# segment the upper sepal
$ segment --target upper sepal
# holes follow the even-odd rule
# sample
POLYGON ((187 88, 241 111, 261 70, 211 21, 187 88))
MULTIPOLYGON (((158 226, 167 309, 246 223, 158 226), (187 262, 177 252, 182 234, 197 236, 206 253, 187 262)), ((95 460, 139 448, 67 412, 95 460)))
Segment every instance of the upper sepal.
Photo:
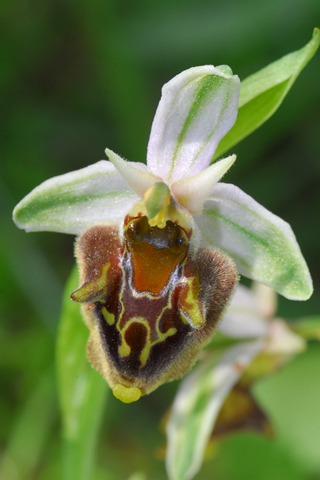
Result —
POLYGON ((82 169, 52 178, 44 182, 27 195, 15 208, 13 214, 13 219, 17 226, 28 231, 51 231, 74 234, 80 234, 93 225, 100 223, 121 223, 126 214, 138 199, 137 195, 129 189, 126 183, 111 162, 101 161, 82 169))
POLYGON ((152 126, 148 147, 147 162, 148 168, 153 174, 161 176, 164 181, 170 184, 183 178, 199 173, 209 165, 220 140, 230 129, 236 121, 240 86, 239 78, 235 75, 230 75, 226 68, 219 69, 209 65, 189 69, 179 74, 163 86, 161 99, 152 126))

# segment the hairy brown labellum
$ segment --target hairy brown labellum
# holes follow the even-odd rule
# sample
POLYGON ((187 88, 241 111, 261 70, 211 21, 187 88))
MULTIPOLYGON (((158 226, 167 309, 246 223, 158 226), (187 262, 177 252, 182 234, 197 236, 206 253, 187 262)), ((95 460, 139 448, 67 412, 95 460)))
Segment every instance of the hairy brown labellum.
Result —
POLYGON ((126 217, 123 236, 119 235, 117 227, 101 225, 93 226, 79 238, 76 245, 76 254, 80 270, 80 281, 82 285, 72 295, 72 299, 81 303, 85 320, 90 332, 87 354, 90 362, 107 380, 116 396, 126 402, 137 400, 141 395, 149 393, 165 382, 182 376, 189 370, 201 349, 211 340, 219 320, 237 281, 237 272, 231 260, 218 252, 208 249, 200 249, 194 254, 190 253, 189 242, 192 230, 186 231, 174 222, 167 221, 165 228, 151 227, 146 216, 136 218, 126 217))

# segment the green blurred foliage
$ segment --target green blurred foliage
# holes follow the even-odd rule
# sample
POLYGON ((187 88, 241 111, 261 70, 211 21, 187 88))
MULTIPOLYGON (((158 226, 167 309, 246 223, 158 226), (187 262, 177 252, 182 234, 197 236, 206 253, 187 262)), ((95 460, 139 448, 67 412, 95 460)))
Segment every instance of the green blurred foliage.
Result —
MULTIPOLYGON (((49 233, 26 234, 12 226, 11 212, 15 204, 34 187, 47 178, 86 166, 101 159, 106 146, 131 160, 145 161, 148 136, 163 83, 184 69, 201 64, 229 64, 242 79, 285 54, 302 47, 311 37, 313 27, 320 25, 319 0, 272 0, 268 2, 207 0, 164 0, 160 2, 113 0, 74 1, 70 0, 12 0, 2 4, 0 55, 0 97, 1 101, 0 182, 0 358, 2 369, 0 381, 0 445, 5 461, 6 475, 2 480, 60 478, 60 441, 58 408, 55 392, 48 384, 54 359, 55 340, 63 287, 72 267, 73 237, 49 233), (30 442, 33 447, 33 457, 27 462, 20 446, 30 442)), ((291 223, 310 268, 316 287, 314 296, 306 303, 291 302, 280 298, 280 314, 285 317, 319 314, 320 300, 319 292, 320 274, 319 254, 320 234, 318 216, 320 207, 319 54, 301 75, 276 115, 256 132, 232 150, 239 158, 225 180, 236 184, 262 204, 291 223)), ((284 432, 298 411, 284 409, 284 397, 273 394, 283 388, 289 404, 297 389, 301 401, 319 395, 314 389, 315 376, 307 380, 303 373, 314 369, 319 355, 319 345, 315 343, 312 350, 313 360, 298 359, 283 372, 285 379, 274 378, 258 392, 279 429, 279 439, 274 442, 251 435, 227 439, 197 477, 223 479, 316 479, 314 451, 303 439, 313 439, 309 418, 301 419, 290 438, 284 432), (292 443, 304 446, 303 455, 297 461, 292 459, 292 443), (236 464, 240 470, 234 471, 232 465, 236 464), (261 477, 261 464, 266 465, 261 477), (307 427, 299 431, 301 424, 307 427)), ((98 450, 100 462, 95 479, 125 479, 135 472, 146 472, 149 479, 166 479, 163 461, 165 439, 159 429, 159 423, 174 395, 176 384, 170 384, 134 405, 123 405, 112 397, 108 403, 98 450)), ((306 400, 299 412, 309 411, 310 405, 306 400)))

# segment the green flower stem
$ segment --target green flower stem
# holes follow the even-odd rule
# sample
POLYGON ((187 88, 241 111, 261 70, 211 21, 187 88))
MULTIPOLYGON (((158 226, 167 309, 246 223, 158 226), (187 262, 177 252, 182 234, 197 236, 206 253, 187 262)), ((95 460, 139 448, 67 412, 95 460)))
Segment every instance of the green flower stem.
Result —
POLYGON ((64 461, 62 478, 66 480, 89 480, 93 478, 96 444, 108 390, 107 384, 100 375, 89 364, 85 354, 88 331, 81 317, 79 306, 70 300, 70 294, 78 285, 76 268, 74 269, 66 287, 62 310, 57 347, 57 370, 62 418, 63 446, 63 452, 64 461))

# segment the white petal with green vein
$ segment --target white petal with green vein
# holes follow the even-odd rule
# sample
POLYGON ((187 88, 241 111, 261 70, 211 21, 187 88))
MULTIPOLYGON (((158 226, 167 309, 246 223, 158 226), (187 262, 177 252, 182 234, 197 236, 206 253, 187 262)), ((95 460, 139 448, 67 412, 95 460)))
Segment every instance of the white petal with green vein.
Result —
POLYGON ((235 122, 237 115, 240 82, 238 77, 226 74, 214 67, 209 65, 189 69, 179 74, 163 86, 161 99, 153 123, 148 146, 147 163, 149 170, 156 175, 161 175, 165 182, 171 183, 185 177, 196 174, 203 170, 210 164, 213 155, 221 138, 228 132, 235 122))
POLYGON ((93 165, 82 169, 49 179, 37 187, 20 202, 15 208, 13 218, 17 226, 28 231, 51 231, 74 234, 80 234, 92 225, 99 223, 122 223, 126 214, 139 197, 130 190, 128 186, 111 162, 102 160, 93 165))
POLYGON ((270 286, 285 297, 295 300, 304 300, 309 298, 313 291, 311 278, 306 264, 294 235, 289 224, 270 212, 234 185, 220 183, 214 187, 212 196, 205 202, 202 213, 195 216, 195 220, 200 228, 204 244, 220 250, 234 259, 241 274, 270 286))
POLYGON ((167 426, 168 445, 166 462, 169 480, 191 480, 200 468, 206 446, 223 402, 230 391, 242 374, 244 370, 257 354, 261 351, 265 343, 262 339, 253 342, 240 344, 233 347, 217 362, 216 356, 211 356, 200 364, 197 368, 182 381, 174 401, 167 426))

